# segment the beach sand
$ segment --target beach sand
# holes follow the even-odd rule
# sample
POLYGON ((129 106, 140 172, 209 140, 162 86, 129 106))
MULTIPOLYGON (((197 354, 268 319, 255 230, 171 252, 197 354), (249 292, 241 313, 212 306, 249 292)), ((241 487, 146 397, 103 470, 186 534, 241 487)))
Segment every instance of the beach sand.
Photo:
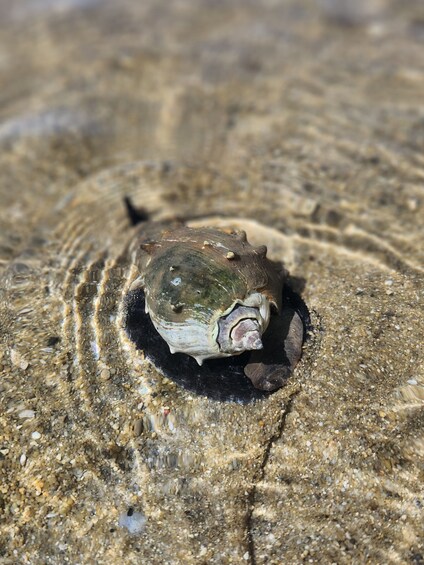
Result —
POLYGON ((0 395, 0 561, 6 564, 221 563, 424 563, 424 351, 424 157, 424 14, 420 2, 338 2, 326 1, 197 2, 68 0, 59 3, 22 1, 0 7, 0 395), (250 241, 268 245, 270 258, 284 263, 310 311, 312 327, 299 364, 286 387, 256 402, 218 401, 189 391, 164 378, 125 335, 123 301, 135 272, 127 251, 133 233, 122 200, 128 195, 155 220, 196 217, 198 223, 245 226, 250 241))

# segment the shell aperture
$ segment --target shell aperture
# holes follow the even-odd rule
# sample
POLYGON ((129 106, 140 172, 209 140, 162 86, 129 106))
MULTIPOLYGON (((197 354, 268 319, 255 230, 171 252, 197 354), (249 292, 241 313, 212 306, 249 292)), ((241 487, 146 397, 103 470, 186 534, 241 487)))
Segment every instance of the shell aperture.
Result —
POLYGON ((263 310, 265 318, 262 317, 261 312, 258 307, 236 305, 232 311, 227 316, 223 316, 218 320, 219 332, 217 338, 221 351, 228 352, 242 352, 246 350, 253 350, 262 349, 262 343, 261 339, 262 335, 268 326, 270 313, 268 300, 258 293, 258 297, 263 300, 263 310))
POLYGON ((141 241, 140 268, 142 284, 145 292, 146 309, 157 331, 168 344, 171 352, 182 352, 195 358, 200 365, 206 359, 238 355, 247 350, 259 350, 262 346, 261 338, 268 326, 272 308, 277 313, 280 308, 282 281, 273 264, 265 256, 266 250, 264 246, 256 249, 248 243, 243 233, 230 234, 216 229, 179 227, 175 230, 163 233, 156 241, 141 241))

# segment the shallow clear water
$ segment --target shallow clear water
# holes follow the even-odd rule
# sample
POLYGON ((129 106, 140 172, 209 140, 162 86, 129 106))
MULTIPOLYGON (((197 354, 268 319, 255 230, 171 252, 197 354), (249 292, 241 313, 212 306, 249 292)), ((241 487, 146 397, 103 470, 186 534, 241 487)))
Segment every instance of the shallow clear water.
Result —
POLYGON ((282 563, 416 562, 422 561, 423 350, 423 132, 422 96, 424 80, 420 3, 376 2, 351 12, 329 2, 204 2, 121 2, 22 2, 0 8, 0 330, 1 334, 0 557, 7 563, 282 563), (293 377, 279 392, 249 404, 216 401, 168 381, 126 336, 122 306, 134 273, 129 252, 133 235, 122 200, 128 194, 156 220, 196 216, 200 223, 241 222, 253 243, 268 245, 271 257, 285 264, 311 312, 313 332, 293 377))

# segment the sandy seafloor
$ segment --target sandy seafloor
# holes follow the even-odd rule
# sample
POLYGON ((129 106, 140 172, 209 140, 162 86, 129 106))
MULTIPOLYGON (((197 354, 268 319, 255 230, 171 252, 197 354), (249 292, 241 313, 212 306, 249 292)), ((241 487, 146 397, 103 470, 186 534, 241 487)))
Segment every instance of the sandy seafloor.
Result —
POLYGON ((130 564, 251 563, 424 564, 424 352, 424 213, 424 9, 421 1, 186 1, 31 0, 1 3, 0 10, 0 401, 0 562, 6 564, 130 564), (300 283, 315 326, 296 371, 286 387, 265 399, 248 404, 216 401, 183 389, 163 378, 124 335, 121 308, 132 272, 125 249, 132 234, 121 202, 126 193, 155 218, 226 215, 246 225, 250 240, 268 244, 272 258, 282 261, 300 283))

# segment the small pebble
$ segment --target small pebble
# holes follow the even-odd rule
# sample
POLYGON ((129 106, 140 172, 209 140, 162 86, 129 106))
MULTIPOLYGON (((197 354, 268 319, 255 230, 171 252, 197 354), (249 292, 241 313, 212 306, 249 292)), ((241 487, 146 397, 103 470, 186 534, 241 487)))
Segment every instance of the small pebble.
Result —
POLYGON ((119 526, 127 529, 130 534, 138 534, 142 532, 145 528, 146 521, 146 517, 140 512, 135 511, 131 507, 128 511, 120 515, 118 522, 119 526))
POLYGON ((27 410, 22 410, 18 415, 19 418, 24 419, 31 419, 35 417, 35 413, 33 410, 25 409, 27 410))
POLYGON ((231 260, 235 258, 235 253, 231 251, 230 251, 226 254, 226 258, 229 260, 231 260))
POLYGON ((18 367, 23 370, 26 370, 29 365, 29 362, 16 350, 11 348, 10 352, 10 356, 12 364, 18 367))
POLYGON ((411 198, 407 200, 407 205, 410 211, 414 211, 413 212, 417 210, 419 206, 419 200, 415 198, 411 198))
POLYGON ((141 419, 137 419, 134 421, 133 428, 134 436, 137 437, 138 437, 142 434, 143 428, 143 420, 141 419))
POLYGON ((414 379, 409 379, 407 382, 408 384, 413 385, 417 385, 418 383, 418 381, 417 380, 413 378, 414 379))
POLYGON ((49 347, 51 347, 55 345, 60 342, 60 337, 56 336, 49 336, 46 341, 46 345, 49 347))
POLYGON ((41 438, 41 434, 37 431, 33 431, 35 432, 32 432, 31 437, 32 439, 37 440, 41 438))
POLYGON ((20 458, 19 462, 20 460, 20 465, 23 466, 24 466, 27 460, 27 456, 25 454, 21 454, 20 458))
POLYGON ((111 374, 109 369, 107 368, 103 368, 100 373, 100 376, 101 380, 105 381, 110 379, 111 374))
POLYGON ((28 307, 24 308, 18 312, 19 317, 20 316, 31 312, 34 310, 31 308, 28 307))

